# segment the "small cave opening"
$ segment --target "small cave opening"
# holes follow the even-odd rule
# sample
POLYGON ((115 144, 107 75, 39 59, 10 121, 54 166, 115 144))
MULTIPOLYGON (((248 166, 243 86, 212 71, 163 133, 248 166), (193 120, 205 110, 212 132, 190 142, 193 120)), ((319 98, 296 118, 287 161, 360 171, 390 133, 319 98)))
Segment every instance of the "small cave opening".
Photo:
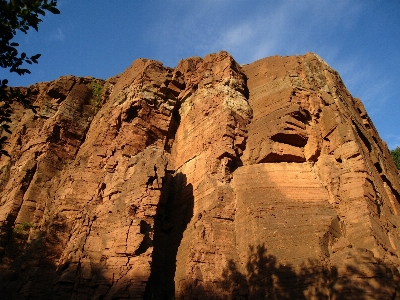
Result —
POLYGON ((300 156, 292 154, 282 154, 274 153, 270 153, 264 157, 257 162, 258 164, 265 163, 271 163, 290 162, 301 163, 306 162, 306 158, 304 156, 300 156))
POLYGON ((310 113, 309 111, 304 109, 301 109, 292 113, 291 114, 292 117, 297 120, 303 123, 304 124, 309 124, 312 118, 310 113))
POLYGON ((303 147, 307 144, 308 138, 307 136, 299 135, 301 134, 291 133, 278 133, 269 138, 273 141, 286 144, 297 147, 303 147))
POLYGON ((134 118, 138 117, 139 107, 135 106, 131 106, 125 111, 123 121, 127 122, 131 122, 134 118))
POLYGON ((231 174, 232 173, 237 169, 238 169, 238 168, 243 166, 243 161, 238 157, 229 162, 229 164, 227 166, 231 174))
POLYGON ((66 99, 67 95, 69 91, 65 91, 65 90, 59 88, 58 86, 54 85, 47 91, 47 95, 54 99, 60 99, 60 102, 66 99))
POLYGON ((61 138, 61 127, 57 125, 54 125, 52 134, 51 135, 48 139, 48 142, 53 143, 57 143, 61 138))

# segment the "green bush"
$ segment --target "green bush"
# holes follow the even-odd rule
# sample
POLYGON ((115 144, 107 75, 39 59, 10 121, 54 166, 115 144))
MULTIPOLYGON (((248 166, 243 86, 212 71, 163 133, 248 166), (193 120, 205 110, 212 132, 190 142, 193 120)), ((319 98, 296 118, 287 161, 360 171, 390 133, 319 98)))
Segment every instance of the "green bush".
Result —
POLYGON ((101 97, 103 90, 103 85, 99 82, 94 79, 93 79, 90 85, 90 86, 92 90, 92 96, 91 103, 93 106, 96 112, 100 109, 102 103, 102 99, 101 97))
POLYGON ((25 237, 29 234, 29 230, 32 228, 36 228, 35 227, 32 223, 28 222, 23 222, 15 226, 13 232, 14 230, 15 237, 20 239, 27 238, 25 237))
POLYGON ((29 229, 34 227, 34 225, 32 223, 28 222, 23 222, 21 223, 16 226, 15 226, 14 230, 17 231, 25 231, 29 230, 29 229))
POLYGON ((400 170, 400 147, 396 147, 395 149, 390 151, 390 153, 393 158, 397 168, 400 170))

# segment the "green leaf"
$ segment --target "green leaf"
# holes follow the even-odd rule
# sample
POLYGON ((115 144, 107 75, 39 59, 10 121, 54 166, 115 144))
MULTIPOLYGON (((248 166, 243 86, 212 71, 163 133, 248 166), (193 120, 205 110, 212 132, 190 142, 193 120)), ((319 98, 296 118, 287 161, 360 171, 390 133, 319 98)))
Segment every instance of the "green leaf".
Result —
POLYGON ((52 6, 51 6, 46 9, 54 14, 60 14, 60 11, 56 8, 52 6))
POLYGON ((38 54, 31 56, 31 60, 37 60, 41 55, 42 54, 38 54))

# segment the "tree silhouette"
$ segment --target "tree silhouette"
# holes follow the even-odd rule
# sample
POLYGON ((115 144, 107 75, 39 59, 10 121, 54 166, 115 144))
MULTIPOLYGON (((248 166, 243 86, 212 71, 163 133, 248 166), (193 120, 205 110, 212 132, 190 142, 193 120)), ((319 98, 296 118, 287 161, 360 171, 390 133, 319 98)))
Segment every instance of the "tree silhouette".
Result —
POLYGON ((229 261, 227 266, 224 270, 220 281, 216 283, 217 289, 209 287, 205 284, 199 284, 199 282, 192 282, 188 284, 176 295, 176 299, 277 299, 394 299, 398 294, 397 290, 399 285, 399 273, 395 267, 391 267, 384 262, 375 258, 371 252, 365 249, 350 249, 344 251, 342 264, 326 266, 316 259, 304 261, 300 266, 295 266, 289 263, 280 263, 274 255, 268 254, 265 245, 249 246, 248 257, 244 270, 241 270, 233 260, 229 261))
MULTIPOLYGON (((56 8, 57 0, 41 0, 37 1, 27 0, 0 0, 0 67, 7 69, 20 75, 29 74, 29 70, 22 65, 26 64, 38 63, 40 53, 29 57, 25 52, 19 54, 17 48, 19 44, 12 41, 17 32, 20 31, 26 34, 29 29, 33 28, 38 32, 38 24, 42 21, 39 15, 44 16, 46 10, 54 14, 60 14, 59 10, 56 8)), ((30 89, 21 89, 9 87, 7 78, 0 81, 0 154, 9 155, 3 148, 7 138, 5 135, 1 136, 4 132, 11 134, 10 127, 7 123, 11 123, 11 118, 13 111, 13 103, 17 103, 21 104, 26 108, 31 108, 35 113, 35 108, 29 99, 32 92, 30 89)))

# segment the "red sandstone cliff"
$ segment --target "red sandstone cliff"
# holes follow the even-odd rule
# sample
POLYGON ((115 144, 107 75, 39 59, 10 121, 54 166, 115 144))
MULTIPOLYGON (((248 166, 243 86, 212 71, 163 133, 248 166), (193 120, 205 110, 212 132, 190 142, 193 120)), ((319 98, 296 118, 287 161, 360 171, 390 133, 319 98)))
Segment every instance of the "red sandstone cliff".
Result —
POLYGON ((33 101, 40 109, 36 115, 29 111, 17 110, 7 150, 12 158, 2 157, 0 163, 0 296, 5 299, 191 299, 400 299, 400 216, 400 189, 399 176, 386 145, 380 138, 360 101, 349 94, 337 73, 315 54, 292 57, 270 57, 240 67, 228 53, 221 53, 182 60, 174 70, 152 60, 138 59, 125 72, 104 82, 101 110, 92 106, 91 78, 62 77, 54 82, 35 84, 33 101))

